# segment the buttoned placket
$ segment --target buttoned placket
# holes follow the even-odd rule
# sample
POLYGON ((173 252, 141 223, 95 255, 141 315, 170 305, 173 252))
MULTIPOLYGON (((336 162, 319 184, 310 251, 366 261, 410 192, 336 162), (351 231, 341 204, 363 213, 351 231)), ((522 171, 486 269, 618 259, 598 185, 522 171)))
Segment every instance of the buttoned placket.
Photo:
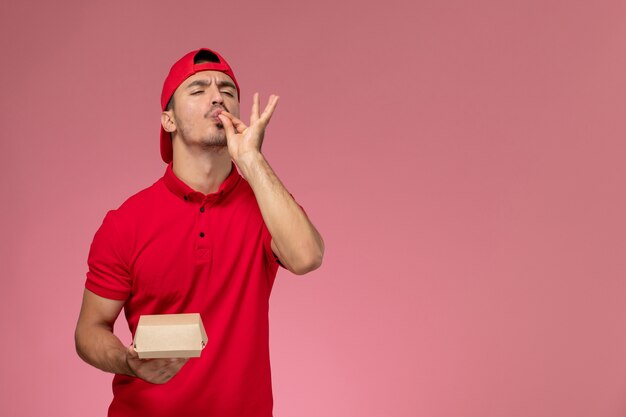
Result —
POLYGON ((211 232, 210 227, 210 222, 211 210, 214 205, 218 203, 224 192, 220 192, 218 193, 212 194, 200 197, 201 194, 199 194, 185 196, 185 201, 193 207, 196 219, 194 231, 195 235, 195 246, 196 258, 200 259, 204 259, 208 258, 212 247, 212 240, 210 237, 211 232))

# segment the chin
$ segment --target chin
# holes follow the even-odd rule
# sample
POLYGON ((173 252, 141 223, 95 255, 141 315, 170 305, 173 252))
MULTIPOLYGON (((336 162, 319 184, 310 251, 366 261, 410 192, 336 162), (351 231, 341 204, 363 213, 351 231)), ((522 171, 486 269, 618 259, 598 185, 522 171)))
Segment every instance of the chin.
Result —
POLYGON ((225 136, 217 137, 213 136, 202 140, 202 145, 206 147, 226 147, 227 145, 227 141, 225 136))

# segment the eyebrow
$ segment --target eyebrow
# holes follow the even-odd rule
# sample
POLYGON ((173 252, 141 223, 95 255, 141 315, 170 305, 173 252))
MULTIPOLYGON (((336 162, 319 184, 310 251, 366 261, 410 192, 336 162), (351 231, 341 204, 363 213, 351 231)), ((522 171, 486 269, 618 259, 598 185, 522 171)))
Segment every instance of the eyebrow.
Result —
POLYGON ((210 82, 208 82, 204 80, 196 80, 192 82, 186 87, 186 89, 190 89, 194 87, 206 87, 210 85, 210 82))
POLYGON ((220 87, 229 87, 233 89, 236 89, 236 87, 232 82, 225 80, 221 80, 217 82, 217 86, 220 87))
MULTIPOLYGON (((196 80, 192 82, 186 87, 186 89, 190 89, 194 87, 208 87, 211 83, 210 81, 202 80, 196 80)), ((229 87, 235 90, 236 90, 236 86, 231 82, 226 80, 221 80, 217 82, 217 86, 220 87, 229 87)))

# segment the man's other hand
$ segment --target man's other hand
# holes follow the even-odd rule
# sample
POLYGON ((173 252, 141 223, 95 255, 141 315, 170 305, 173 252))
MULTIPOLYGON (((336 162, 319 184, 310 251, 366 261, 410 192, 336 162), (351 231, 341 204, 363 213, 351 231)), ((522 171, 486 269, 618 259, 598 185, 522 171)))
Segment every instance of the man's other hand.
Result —
POLYGON ((148 382, 155 384, 164 384, 174 377, 188 360, 188 358, 167 358, 145 359, 140 359, 134 348, 130 346, 127 351, 126 359, 129 367, 135 376, 148 382))

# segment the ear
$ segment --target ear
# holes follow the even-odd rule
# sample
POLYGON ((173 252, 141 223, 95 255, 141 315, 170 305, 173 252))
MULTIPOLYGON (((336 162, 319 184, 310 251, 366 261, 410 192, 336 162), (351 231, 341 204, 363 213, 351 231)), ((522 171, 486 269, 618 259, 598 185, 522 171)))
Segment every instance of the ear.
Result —
POLYGON ((176 129, 176 125, 172 110, 167 110, 162 112, 161 117, 161 123, 163 128, 166 132, 171 133, 175 131, 176 129))

